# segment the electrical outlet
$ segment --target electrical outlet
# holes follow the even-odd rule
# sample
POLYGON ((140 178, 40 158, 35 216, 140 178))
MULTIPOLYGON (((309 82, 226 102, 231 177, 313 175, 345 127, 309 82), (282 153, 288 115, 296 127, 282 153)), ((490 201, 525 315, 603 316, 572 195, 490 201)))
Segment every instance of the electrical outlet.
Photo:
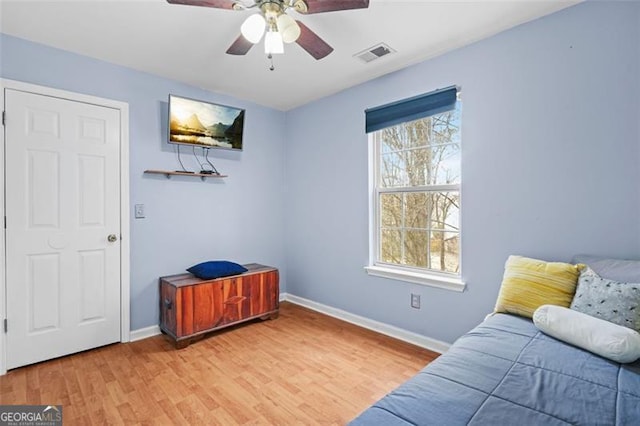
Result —
POLYGON ((416 309, 420 309, 420 295, 418 294, 411 293, 411 307, 416 309))
POLYGON ((135 207, 134 211, 135 217, 136 219, 145 218, 145 208, 144 204, 136 204, 135 207))

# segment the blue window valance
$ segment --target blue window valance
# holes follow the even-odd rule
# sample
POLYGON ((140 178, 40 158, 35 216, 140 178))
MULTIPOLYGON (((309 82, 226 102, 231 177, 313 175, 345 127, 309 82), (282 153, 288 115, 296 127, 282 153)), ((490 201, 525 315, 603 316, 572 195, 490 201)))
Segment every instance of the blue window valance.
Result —
POLYGON ((366 120, 366 132, 369 133, 404 122, 411 121, 426 117, 453 109, 455 105, 457 97, 457 88, 454 86, 442 89, 439 89, 435 91, 365 110, 366 120))

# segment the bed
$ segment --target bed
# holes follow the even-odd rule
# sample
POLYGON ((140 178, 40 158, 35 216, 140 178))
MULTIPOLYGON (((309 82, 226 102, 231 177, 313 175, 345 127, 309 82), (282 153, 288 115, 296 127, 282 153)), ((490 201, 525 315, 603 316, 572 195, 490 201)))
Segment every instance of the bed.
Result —
POLYGON ((363 412, 351 422, 351 426, 370 425, 506 425, 510 424, 527 425, 640 425, 640 361, 628 364, 621 364, 568 344, 542 333, 530 319, 510 314, 494 314, 474 329, 457 340, 448 351, 416 375, 363 412))

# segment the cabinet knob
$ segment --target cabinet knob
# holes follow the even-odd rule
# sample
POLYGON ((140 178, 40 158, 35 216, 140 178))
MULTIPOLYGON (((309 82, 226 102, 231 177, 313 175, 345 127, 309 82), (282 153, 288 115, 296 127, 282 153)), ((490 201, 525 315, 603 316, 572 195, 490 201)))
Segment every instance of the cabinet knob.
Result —
POLYGON ((168 310, 171 310, 172 308, 172 304, 171 300, 165 298, 164 301, 165 308, 168 310))

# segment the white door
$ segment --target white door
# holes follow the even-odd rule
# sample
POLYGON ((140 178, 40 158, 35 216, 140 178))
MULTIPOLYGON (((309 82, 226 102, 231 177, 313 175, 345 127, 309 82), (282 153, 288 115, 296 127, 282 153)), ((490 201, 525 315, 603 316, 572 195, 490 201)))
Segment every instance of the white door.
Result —
POLYGON ((6 234, 7 342, 7 369, 13 368, 120 341, 120 184, 119 180, 120 110, 64 99, 7 89, 5 93, 6 124, 5 129, 6 234))

